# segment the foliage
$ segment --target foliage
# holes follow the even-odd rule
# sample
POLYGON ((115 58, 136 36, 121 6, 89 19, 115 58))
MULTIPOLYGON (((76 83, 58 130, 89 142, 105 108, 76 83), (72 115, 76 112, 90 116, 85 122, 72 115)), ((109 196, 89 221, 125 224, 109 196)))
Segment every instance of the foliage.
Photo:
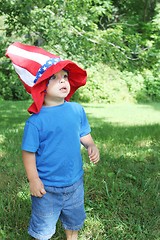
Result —
POLYGON ((160 84, 158 78, 155 78, 151 70, 144 69, 142 73, 138 71, 133 73, 134 72, 125 71, 121 72, 120 70, 111 68, 107 65, 99 63, 87 69, 88 77, 87 84, 76 92, 72 98, 73 101, 88 102, 100 102, 98 103, 106 102, 110 103, 123 102, 136 102, 143 103, 151 101, 160 101, 160 84))
POLYGON ((126 98, 130 98, 128 89, 120 71, 115 69, 113 69, 108 66, 101 63, 100 65, 100 63, 88 69, 88 78, 87 83, 85 87, 79 89, 77 95, 73 96, 73 100, 85 102, 99 102, 99 103, 103 102, 114 103, 112 102, 123 101, 125 97, 126 98))
MULTIPOLYGON (((0 39, 2 43, 0 54, 2 64, 6 62, 3 58, 6 48, 12 41, 21 41, 25 43, 41 46, 48 50, 58 54, 64 59, 68 58, 80 63, 86 68, 92 68, 98 63, 102 63, 113 69, 118 69, 123 72, 131 72, 127 76, 127 80, 131 82, 128 77, 135 73, 134 81, 138 80, 137 76, 144 75, 141 77, 145 78, 144 85, 146 84, 139 93, 139 97, 144 96, 149 99, 159 100, 159 92, 155 88, 159 82, 160 54, 159 48, 160 42, 159 28, 160 10, 160 5, 156 0, 140 1, 129 0, 124 2, 115 0, 111 1, 99 0, 85 0, 77 1, 73 0, 57 1, 46 0, 44 1, 26 0, 22 1, 18 0, 4 0, 0 6, 0 13, 2 16, 0 19, 0 39), (147 76, 143 72, 152 71, 152 82, 150 82, 152 90, 149 90, 147 76)), ((101 95, 99 90, 104 83, 95 83, 94 79, 89 78, 90 82, 94 84, 92 87, 88 85, 88 89, 95 90, 94 98, 101 95), (97 86, 97 92, 94 86, 97 86)), ((107 99, 111 103, 113 100, 111 96, 108 92, 104 91, 104 95, 97 100, 107 99)), ((0 67, 4 80, 7 82, 8 77, 5 68, 0 67)), ((6 93, 6 96, 10 95, 17 96, 17 94, 6 93)), ((86 101, 91 98, 87 96, 86 101)), ((118 74, 117 79, 119 79, 119 74, 116 70, 118 74)), ((136 84, 132 84, 137 88, 136 84)))
POLYGON ((6 75, 2 70, 0 73, 1 84, 0 93, 1 97, 6 100, 24 100, 29 99, 29 95, 26 92, 21 82, 18 78, 17 75, 13 69, 13 68, 9 62, 9 61, 2 64, 2 69, 4 66, 6 75), (7 79, 6 77, 7 75, 7 79))
POLYGON ((159 76, 158 76, 155 78, 153 74, 150 70, 145 70, 143 73, 145 80, 145 86, 146 92, 148 96, 153 101, 160 101, 160 85, 159 76))
POLYGON ((51 0, 39 1, 25 1, 14 0, 10 1, 4 1, 0 7, 1 13, 5 14, 6 35, 12 38, 19 36, 32 44, 45 45, 49 45, 50 48, 59 52, 65 52, 69 58, 75 57, 82 62, 86 62, 88 64, 98 60, 118 65, 124 68, 128 67, 128 63, 134 65, 135 58, 140 64, 143 53, 143 34, 141 38, 141 33, 143 30, 145 36, 148 30, 147 26, 147 22, 154 17, 155 9, 155 1, 150 5, 145 6, 146 11, 142 14, 144 7, 144 2, 142 2, 140 8, 138 1, 135 5, 132 0, 122 5, 116 1, 111 2, 111 1, 96 0, 92 1, 88 0, 74 1, 75 0, 61 1, 55 1, 51 4, 51 0), (150 16, 148 21, 147 21, 148 12, 150 16), (146 30, 144 27, 144 23, 146 23, 146 30), (129 18, 127 17, 133 15, 134 16, 129 18))
MULTIPOLYGON (((159 213, 160 209, 159 194, 159 185, 160 153, 159 149, 160 139, 159 133, 160 129, 160 104, 144 105, 136 105, 130 104, 126 105, 86 104, 85 107, 92 129, 92 134, 100 150, 101 156, 101 160, 97 166, 90 164, 85 150, 82 151, 84 161, 85 179, 85 206, 87 214, 87 218, 84 227, 80 233, 79 240, 104 240, 108 239, 113 240, 151 240, 160 238, 159 226, 160 222, 159 213)), ((21 153, 20 148, 24 121, 29 117, 26 110, 29 104, 27 101, 20 102, 4 101, 0 108, 0 164, 1 170, 0 174, 1 178, 0 187, 0 219, 1 225, 0 234, 0 238, 5 240, 9 239, 24 240, 30 239, 27 233, 27 229, 30 213, 30 202, 29 191, 21 158, 21 153)), ((61 240, 65 239, 60 223, 58 223, 57 232, 53 239, 61 240)))

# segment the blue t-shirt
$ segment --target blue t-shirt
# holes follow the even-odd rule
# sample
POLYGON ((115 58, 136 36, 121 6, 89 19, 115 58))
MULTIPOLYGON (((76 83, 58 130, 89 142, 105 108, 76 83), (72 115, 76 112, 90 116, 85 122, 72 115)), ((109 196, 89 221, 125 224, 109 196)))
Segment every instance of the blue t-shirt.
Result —
POLYGON ((83 166, 81 154, 81 147, 80 138, 90 133, 90 128, 85 112, 83 108, 80 104, 72 102, 63 102, 65 103, 57 106, 49 107, 42 107, 41 111, 37 114, 33 114, 26 122, 22 144, 22 150, 30 152, 34 152, 36 155, 36 164, 39 176, 43 183, 47 186, 53 186, 60 187, 72 185, 74 183, 83 175, 83 166))

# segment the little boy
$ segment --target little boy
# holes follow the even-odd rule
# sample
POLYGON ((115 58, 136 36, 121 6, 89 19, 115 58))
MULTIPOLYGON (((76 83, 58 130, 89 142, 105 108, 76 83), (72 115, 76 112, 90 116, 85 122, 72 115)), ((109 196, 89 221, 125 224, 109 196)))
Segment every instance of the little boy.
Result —
POLYGON ((68 60, 64 61, 54 55, 52 55, 44 50, 39 48, 18 43, 13 43, 8 49, 6 54, 11 60, 27 91, 31 93, 34 102, 29 109, 29 113, 33 113, 26 122, 22 144, 22 155, 25 168, 30 187, 32 206, 32 212, 28 232, 34 239, 45 240, 50 239, 55 232, 58 219, 60 219, 65 230, 66 234, 67 240, 78 240, 78 231, 82 228, 85 218, 84 202, 83 173, 82 160, 80 148, 81 143, 87 149, 90 161, 96 164, 99 160, 99 152, 90 134, 90 127, 84 109, 80 104, 73 102, 66 102, 76 90, 79 87, 85 84, 86 78, 86 72, 74 63, 68 60), (40 55, 51 57, 39 67, 37 73, 35 69, 36 64, 25 64, 26 58, 30 61, 36 61, 40 55), (29 76, 26 72, 34 73, 33 81, 29 85, 22 72, 23 70, 29 76), (48 61, 52 63, 48 66, 48 61), (23 57, 23 65, 21 62, 23 57))

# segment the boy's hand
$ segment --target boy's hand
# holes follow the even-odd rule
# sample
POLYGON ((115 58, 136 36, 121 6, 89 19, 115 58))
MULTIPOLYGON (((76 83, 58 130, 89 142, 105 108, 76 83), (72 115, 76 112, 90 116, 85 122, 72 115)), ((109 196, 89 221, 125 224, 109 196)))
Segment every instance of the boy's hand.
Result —
POLYGON ((88 134, 82 137, 81 138, 80 140, 82 145, 87 149, 89 158, 91 159, 89 160, 95 164, 98 163, 100 156, 99 151, 95 144, 94 143, 93 139, 92 138, 91 134, 88 134))
POLYGON ((100 155, 99 157, 99 151, 97 147, 95 146, 97 145, 92 144, 94 145, 89 145, 87 150, 88 152, 88 154, 90 161, 94 163, 94 164, 98 163, 100 155))
POLYGON ((36 178, 34 179, 30 181, 29 180, 30 188, 30 192, 32 196, 38 197, 42 197, 46 192, 44 188, 44 186, 41 180, 39 179, 41 178, 36 178))

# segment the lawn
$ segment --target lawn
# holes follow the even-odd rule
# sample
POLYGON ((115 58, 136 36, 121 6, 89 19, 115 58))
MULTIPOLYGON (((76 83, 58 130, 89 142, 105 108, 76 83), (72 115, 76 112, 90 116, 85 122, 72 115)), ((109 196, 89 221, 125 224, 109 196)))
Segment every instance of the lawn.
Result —
MULTIPOLYGON (((80 233, 79 240, 160 240, 160 198, 159 193, 160 163, 160 102, 153 104, 142 105, 130 104, 83 104, 88 116, 92 129, 92 135, 100 150, 101 156, 101 160, 97 166, 89 163, 86 151, 82 149, 84 161, 85 179, 85 202, 87 217, 84 227, 80 233)), ((29 240, 30 238, 27 233, 27 229, 30 213, 30 200, 28 187, 22 163, 20 150, 24 124, 29 115, 26 110, 29 105, 29 102, 18 102, 2 101, 0 105, 0 166, 1 170, 0 175, 0 239, 5 240, 29 240)), ((51 239, 60 240, 65 239, 60 223, 58 223, 56 235, 51 239)))

